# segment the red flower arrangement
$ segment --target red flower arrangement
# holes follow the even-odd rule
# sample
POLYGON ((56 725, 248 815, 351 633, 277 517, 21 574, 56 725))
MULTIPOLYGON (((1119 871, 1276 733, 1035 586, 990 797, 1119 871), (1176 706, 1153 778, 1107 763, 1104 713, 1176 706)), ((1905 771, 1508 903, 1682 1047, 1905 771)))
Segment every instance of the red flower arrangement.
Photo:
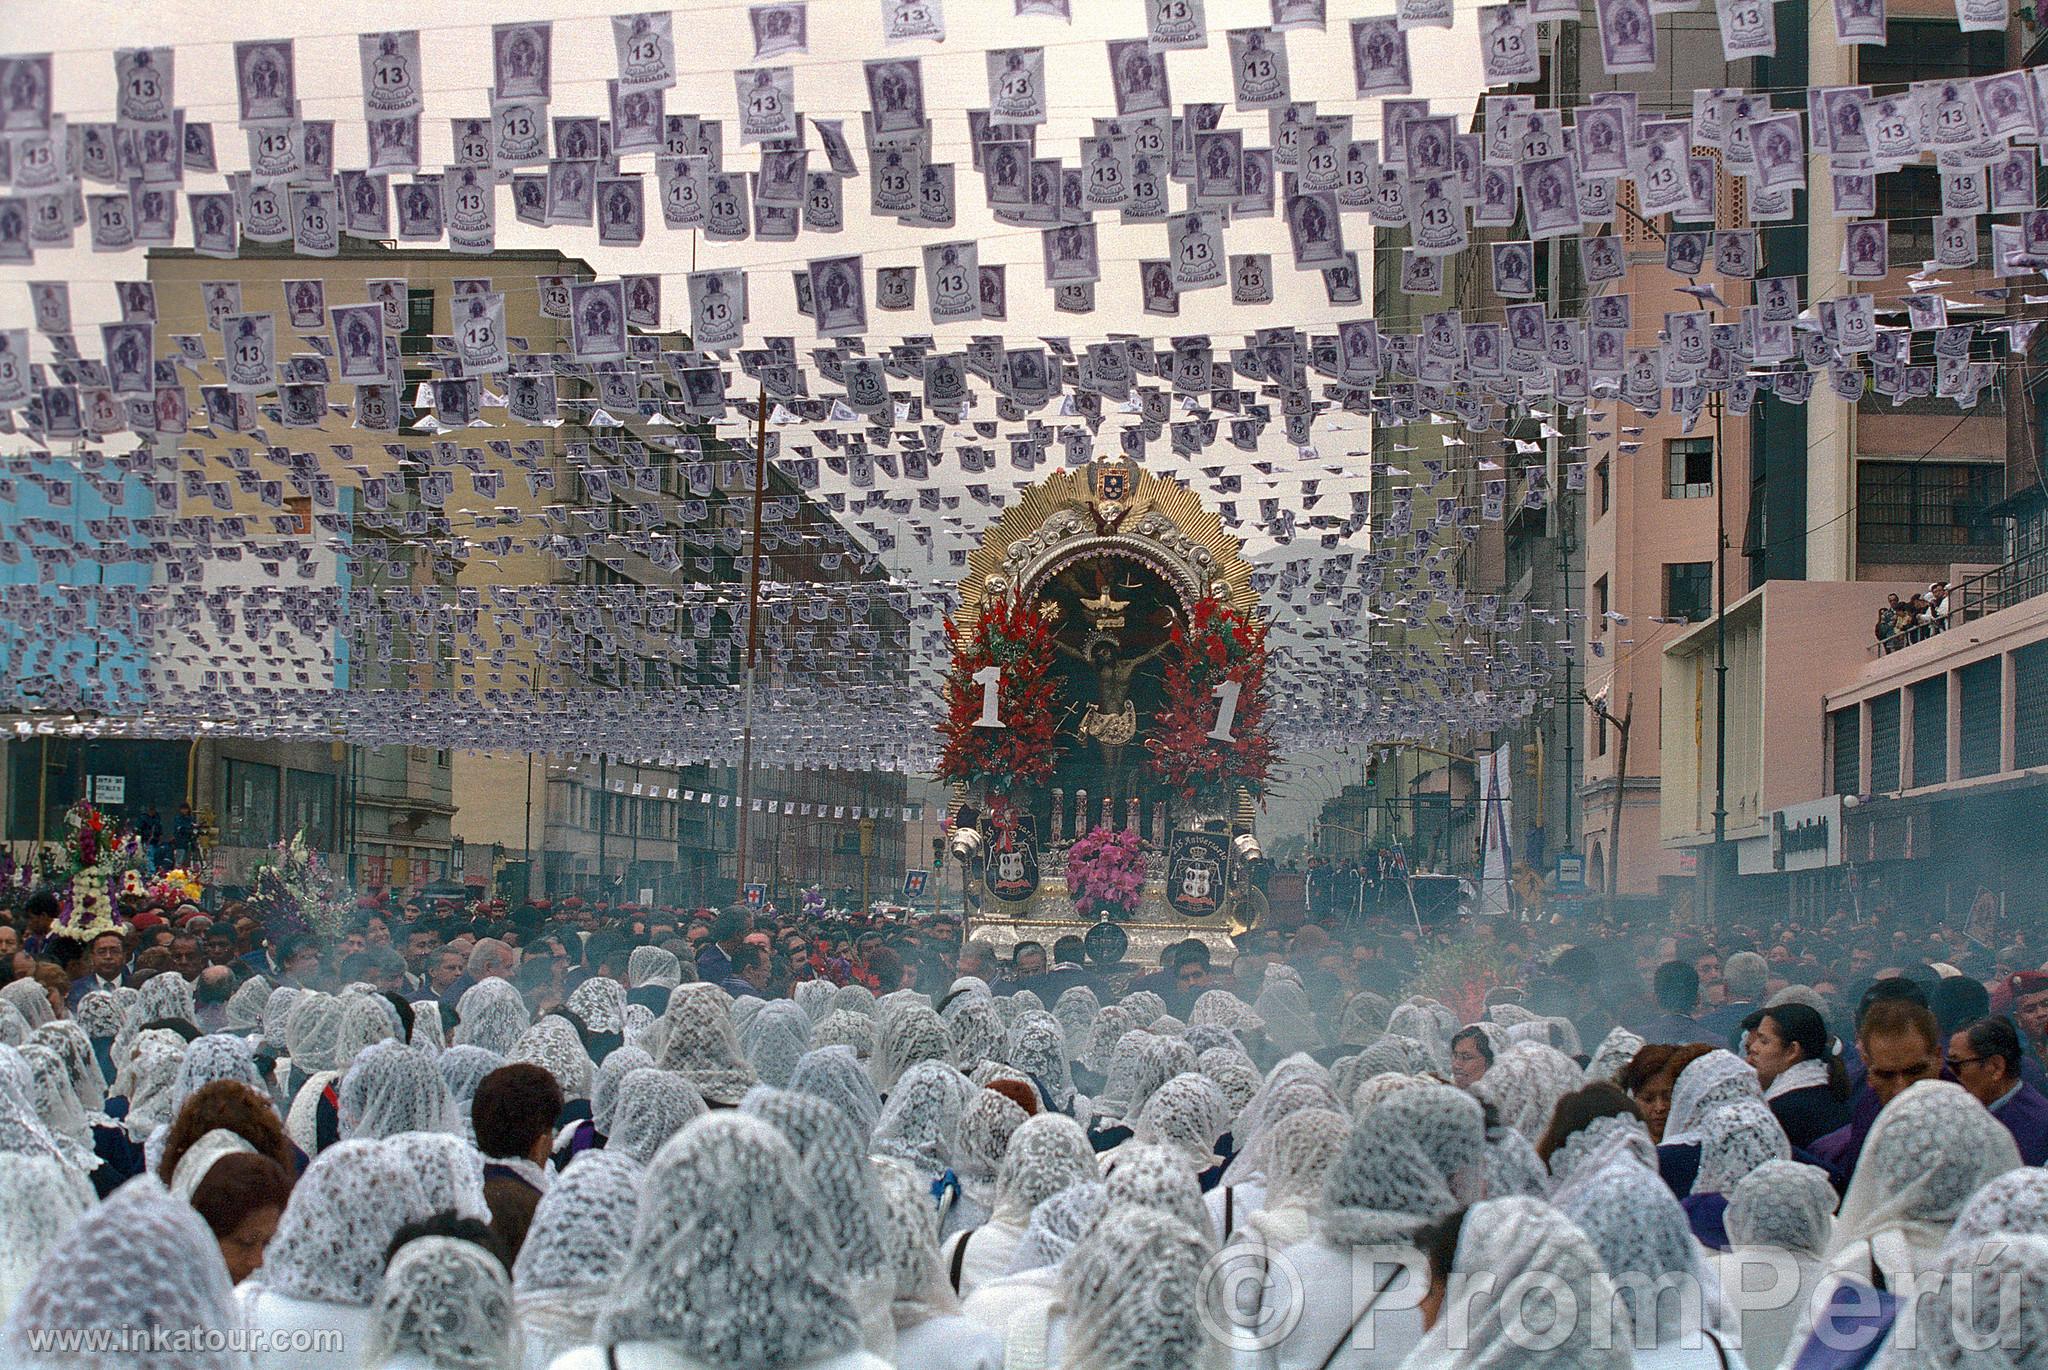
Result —
POLYGON ((1228 808, 1239 788, 1259 797, 1274 759, 1274 744, 1264 725, 1267 652, 1265 625, 1243 618, 1218 597, 1209 596, 1196 603, 1189 624, 1176 626, 1165 662, 1165 702, 1146 741, 1148 773, 1171 788, 1181 803, 1228 808), (1239 687, 1229 742, 1212 737, 1224 703, 1213 692, 1223 682, 1235 682, 1239 687))
POLYGON ((980 786, 997 795, 1050 780, 1056 763, 1060 680, 1050 672, 1053 654, 1051 624, 1034 604, 998 596, 985 605, 971 637, 963 641, 949 619, 946 626, 956 645, 944 688, 946 716, 939 725, 944 745, 936 776, 943 782, 980 786), (991 664, 1002 668, 997 695, 1000 728, 982 727, 984 686, 973 677, 991 664))

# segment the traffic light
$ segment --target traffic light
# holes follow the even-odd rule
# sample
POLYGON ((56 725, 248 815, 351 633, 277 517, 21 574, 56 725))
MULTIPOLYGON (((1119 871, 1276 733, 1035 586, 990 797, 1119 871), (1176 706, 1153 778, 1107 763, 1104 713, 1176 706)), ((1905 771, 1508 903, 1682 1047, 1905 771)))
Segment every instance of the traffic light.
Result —
POLYGON ((932 859, 932 868, 937 871, 943 867, 944 857, 945 839, 941 836, 936 836, 931 839, 932 859))
POLYGON ((1375 754, 1369 758, 1366 767, 1365 783, 1367 788, 1374 788, 1377 784, 1377 778, 1380 765, 1380 758, 1375 754))
POLYGON ((1543 748, 1540 740, 1524 744, 1522 749, 1526 775, 1532 779, 1540 779, 1543 771, 1543 748))

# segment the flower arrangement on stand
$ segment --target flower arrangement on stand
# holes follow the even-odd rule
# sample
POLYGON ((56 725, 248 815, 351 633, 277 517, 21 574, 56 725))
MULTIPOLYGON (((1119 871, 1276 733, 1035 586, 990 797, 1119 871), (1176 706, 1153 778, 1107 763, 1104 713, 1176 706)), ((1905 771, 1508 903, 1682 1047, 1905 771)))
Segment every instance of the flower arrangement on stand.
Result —
POLYGON ((125 886, 126 878, 148 872, 148 858, 136 837, 84 799, 79 801, 66 812, 63 858, 69 870, 69 883, 60 897, 60 911, 51 931, 54 935, 82 942, 117 927, 114 891, 125 886))
POLYGON ((161 873, 152 881, 148 882, 143 892, 151 903, 164 908, 173 908, 182 903, 197 903, 203 895, 203 886, 195 876, 183 869, 173 869, 161 873))
POLYGON ((1146 875, 1146 865, 1138 832, 1097 826, 1074 840, 1067 854, 1066 877, 1068 892, 1080 915, 1127 916, 1136 912, 1142 901, 1146 875))
POLYGON ((942 782, 958 783, 998 796, 1051 779, 1058 751, 1057 734, 1060 682, 1051 672, 1053 653, 1050 622, 1034 604, 997 595, 985 605, 972 634, 963 638, 949 620, 946 626, 955 646, 943 693, 946 715, 939 726, 944 745, 936 773, 942 782), (1002 671, 997 690, 998 727, 981 727, 985 687, 974 676, 993 665, 1002 671))
POLYGON ((285 934, 311 932, 327 938, 340 934, 351 906, 345 888, 307 844, 302 830, 274 849, 274 860, 256 868, 248 902, 259 915, 272 939, 285 934))
POLYGON ((1265 625, 1243 617, 1213 594, 1197 602, 1186 624, 1176 624, 1165 662, 1164 703, 1145 742, 1147 772, 1170 788, 1179 804, 1198 813, 1228 814, 1240 788, 1259 798, 1274 760, 1274 742, 1265 727, 1267 646, 1265 625), (1228 682, 1237 686, 1228 739, 1213 737, 1227 703, 1215 691, 1228 682))

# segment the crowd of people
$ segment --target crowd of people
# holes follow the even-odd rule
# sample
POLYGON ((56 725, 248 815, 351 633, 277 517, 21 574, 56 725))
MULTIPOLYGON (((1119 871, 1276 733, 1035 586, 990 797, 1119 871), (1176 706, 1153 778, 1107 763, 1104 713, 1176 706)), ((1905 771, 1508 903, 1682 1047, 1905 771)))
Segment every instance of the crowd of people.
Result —
POLYGON ((1883 650, 1888 652, 1938 633, 1950 626, 1953 587, 1945 582, 1933 582, 1922 592, 1917 592, 1903 599, 1896 593, 1888 594, 1886 604, 1879 608, 1873 634, 1883 650))
POLYGON ((997 950, 950 922, 528 905, 364 905, 339 936, 271 935, 243 909, 159 908, 77 946, 38 897, 0 922, 0 1361, 10 1366, 462 1370, 865 1367, 1331 1370, 1335 1367, 2048 1367, 2048 1098, 2042 1094, 2048 987, 2039 946, 1983 947, 1958 928, 1857 923, 1681 929, 1649 921, 1541 925, 1472 921, 1428 934, 1395 918, 1342 918, 1166 946, 1156 965, 1090 964, 1076 939, 997 950), (1449 947, 1466 957, 1462 983, 1433 973, 1449 947))

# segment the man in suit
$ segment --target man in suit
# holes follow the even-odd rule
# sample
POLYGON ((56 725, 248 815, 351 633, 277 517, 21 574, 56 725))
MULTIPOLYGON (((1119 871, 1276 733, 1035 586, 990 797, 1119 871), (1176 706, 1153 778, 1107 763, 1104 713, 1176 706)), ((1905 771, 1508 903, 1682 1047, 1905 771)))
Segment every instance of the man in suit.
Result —
POLYGON ((114 991, 122 986, 127 959, 126 941, 118 931, 108 930, 93 938, 88 948, 89 972, 73 981, 67 996, 68 1005, 74 1009, 85 995, 96 990, 114 991))
POLYGON ((2013 1135, 2025 1165, 2038 1166, 2048 1159, 2048 1097, 2020 1078, 2021 1046, 2018 1032, 2010 1020, 2001 1016, 1986 1016, 1953 1033, 1948 1046, 1948 1065, 1960 1084, 1989 1109, 2013 1135))

